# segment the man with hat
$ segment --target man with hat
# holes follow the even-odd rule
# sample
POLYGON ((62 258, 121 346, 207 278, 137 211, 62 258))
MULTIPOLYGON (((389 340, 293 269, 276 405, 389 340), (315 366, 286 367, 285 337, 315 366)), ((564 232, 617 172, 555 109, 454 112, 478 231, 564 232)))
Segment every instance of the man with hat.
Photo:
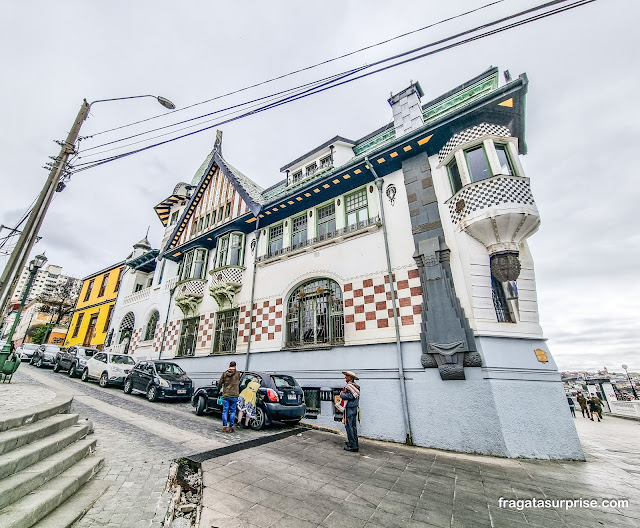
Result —
POLYGON ((359 452, 357 430, 357 424, 359 403, 360 391, 360 386, 355 383, 358 378, 353 371, 343 371, 345 378, 346 385, 340 396, 346 403, 343 420, 348 438, 347 445, 343 448, 347 451, 354 452, 359 452))

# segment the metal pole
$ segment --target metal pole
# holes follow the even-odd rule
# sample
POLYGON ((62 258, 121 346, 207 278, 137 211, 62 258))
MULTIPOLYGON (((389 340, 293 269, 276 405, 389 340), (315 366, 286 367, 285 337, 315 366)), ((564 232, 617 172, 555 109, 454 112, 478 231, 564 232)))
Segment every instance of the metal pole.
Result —
POLYGON ((636 392, 635 388, 631 379, 628 373, 627 369, 625 369, 625 372, 630 383, 632 391, 636 400, 638 399, 638 396, 636 392))
POLYGON ((12 339, 19 322, 21 314, 25 304, 35 276, 38 270, 39 269, 34 265, 30 271, 30 275, 23 295, 21 303, 11 328, 8 335, 2 352, 8 353, 11 346, 12 339))
POLYGON ((366 162, 375 179, 375 183, 378 189, 379 199, 379 206, 385 246, 386 257, 394 320, 396 339, 396 346, 398 366, 398 372, 400 384, 402 406, 406 432, 406 445, 413 445, 412 433, 409 413, 408 408, 408 400, 406 390, 406 380, 404 372, 399 327, 398 314, 393 277, 385 218, 382 188, 384 180, 378 176, 368 158, 364 157, 366 162))
POLYGON ((258 213, 256 224, 256 245, 255 250, 251 292, 250 301, 248 339, 246 356, 245 367, 245 371, 247 371, 249 367, 250 351, 251 341, 253 328, 252 319, 254 299, 255 285, 257 268, 258 246, 260 235, 260 229, 259 227, 260 217, 258 213))
POLYGON ((70 154, 74 152, 74 145, 76 141, 82 124, 87 116, 90 104, 84 99, 80 110, 72 127, 49 174, 48 178, 41 192, 6 266, 0 278, 0 306, 4 306, 14 291, 19 271, 23 268, 31 250, 36 240, 45 215, 50 204, 67 161, 70 154))

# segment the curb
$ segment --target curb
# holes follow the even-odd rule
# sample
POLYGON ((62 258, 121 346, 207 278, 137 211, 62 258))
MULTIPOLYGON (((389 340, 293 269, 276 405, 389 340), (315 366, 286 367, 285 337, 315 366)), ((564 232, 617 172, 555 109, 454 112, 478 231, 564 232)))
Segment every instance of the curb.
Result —
POLYGON ((68 396, 56 396, 52 401, 46 404, 39 405, 7 414, 0 421, 0 432, 2 432, 35 422, 56 414, 65 414, 69 412, 73 398, 68 396))

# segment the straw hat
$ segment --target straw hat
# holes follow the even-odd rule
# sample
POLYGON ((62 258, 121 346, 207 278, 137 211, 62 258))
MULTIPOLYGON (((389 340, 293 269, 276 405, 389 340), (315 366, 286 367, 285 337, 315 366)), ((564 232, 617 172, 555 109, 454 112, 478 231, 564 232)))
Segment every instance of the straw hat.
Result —
POLYGON ((350 376, 355 379, 353 380, 357 380, 359 379, 353 371, 342 371, 343 375, 348 376, 350 376))

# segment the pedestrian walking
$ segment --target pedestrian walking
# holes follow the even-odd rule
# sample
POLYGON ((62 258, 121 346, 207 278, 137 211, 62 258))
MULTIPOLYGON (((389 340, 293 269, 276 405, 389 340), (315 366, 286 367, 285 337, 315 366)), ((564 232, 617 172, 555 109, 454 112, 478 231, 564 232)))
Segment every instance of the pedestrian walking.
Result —
POLYGON ((574 418, 576 417, 575 410, 575 403, 573 399, 570 395, 567 395, 567 399, 570 409, 571 413, 574 418))
POLYGON ((599 407, 598 402, 595 400, 599 400, 598 399, 594 397, 590 397, 588 401, 591 414, 591 421, 594 421, 594 415, 598 418, 598 422, 602 421, 601 420, 601 407, 599 407))
POLYGON ((233 427, 235 420, 236 410, 239 393, 239 387, 240 373, 236 370, 236 361, 231 361, 228 369, 221 375, 218 386, 221 391, 223 410, 222 415, 223 427, 222 432, 235 432, 233 427))
POLYGON ((591 416, 588 407, 586 398, 580 392, 577 397, 578 405, 579 403, 582 412, 582 416, 585 417, 585 412, 587 418, 591 418, 591 416))
POLYGON ((249 382, 244 390, 240 393, 237 406, 238 410, 238 425, 241 426, 243 415, 246 415, 246 423, 245 427, 248 427, 250 420, 256 417, 256 406, 257 392, 260 387, 260 383, 254 379, 249 382))
POLYGON ((347 433, 348 442, 344 449, 351 452, 358 452, 359 450, 357 431, 357 426, 359 406, 360 390, 360 386, 355 383, 358 378, 353 371, 343 371, 345 378, 346 385, 340 394, 341 399, 347 402, 344 408, 343 422, 347 433))

